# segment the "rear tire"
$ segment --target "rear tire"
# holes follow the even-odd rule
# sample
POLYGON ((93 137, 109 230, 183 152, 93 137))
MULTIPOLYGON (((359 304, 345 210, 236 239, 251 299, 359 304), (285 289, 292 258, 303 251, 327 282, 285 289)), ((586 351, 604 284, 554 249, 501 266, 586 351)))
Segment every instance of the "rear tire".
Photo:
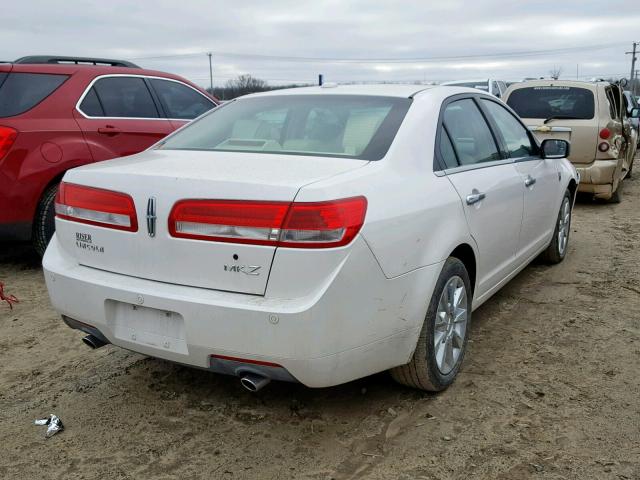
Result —
POLYGON ((44 193, 37 208, 33 226, 32 239, 33 245, 39 255, 42 257, 55 231, 55 198, 58 188, 58 183, 48 187, 44 193))
POLYGON ((632 175, 634 159, 633 159, 626 174, 625 179, 631 179, 632 175))
POLYGON ((567 253, 570 232, 572 211, 571 206, 571 194, 569 190, 566 190, 558 214, 556 224, 551 242, 545 251, 540 256, 543 262, 550 264, 557 264, 563 261, 567 253))
POLYGON ((620 179, 617 186, 616 190, 612 193, 611 197, 607 200, 607 203, 611 203, 616 204, 621 203, 623 194, 623 179, 620 179))
POLYGON ((468 273, 463 263, 458 258, 448 257, 436 284, 412 359, 408 364, 391 369, 390 372, 393 379, 402 384, 414 388, 429 391, 442 391, 452 384, 461 366, 466 348, 471 317, 472 292, 468 273), (447 301, 453 299, 452 303, 447 301))

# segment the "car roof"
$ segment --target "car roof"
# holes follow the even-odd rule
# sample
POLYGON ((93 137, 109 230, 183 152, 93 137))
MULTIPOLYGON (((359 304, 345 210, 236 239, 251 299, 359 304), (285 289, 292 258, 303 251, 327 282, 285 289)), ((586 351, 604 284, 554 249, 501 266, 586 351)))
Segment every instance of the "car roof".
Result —
POLYGON ((479 79, 467 79, 450 81, 444 82, 439 85, 449 85, 462 83, 483 82, 487 82, 492 79, 488 78, 483 78, 479 79))
POLYGON ((585 88, 594 87, 600 85, 610 85, 610 82, 600 81, 595 82, 578 80, 564 80, 542 79, 538 79, 536 80, 528 80, 512 84, 509 88, 512 89, 535 86, 572 86, 585 88))
POLYGON ((409 98, 420 92, 435 87, 430 85, 388 84, 337 85, 336 84, 324 84, 323 86, 301 87, 274 90, 247 95, 246 97, 289 95, 361 95, 409 98))

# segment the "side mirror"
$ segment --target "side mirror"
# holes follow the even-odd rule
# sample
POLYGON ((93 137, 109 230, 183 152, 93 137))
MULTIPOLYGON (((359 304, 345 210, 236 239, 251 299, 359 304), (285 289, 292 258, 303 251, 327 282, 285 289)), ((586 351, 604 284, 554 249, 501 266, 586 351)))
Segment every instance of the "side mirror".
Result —
POLYGON ((569 156, 570 152, 570 144, 568 141, 555 139, 545 139, 541 145, 542 158, 547 159, 556 159, 565 158, 569 156))
POLYGON ((632 108, 631 111, 630 117, 633 118, 640 118, 640 108, 632 108))

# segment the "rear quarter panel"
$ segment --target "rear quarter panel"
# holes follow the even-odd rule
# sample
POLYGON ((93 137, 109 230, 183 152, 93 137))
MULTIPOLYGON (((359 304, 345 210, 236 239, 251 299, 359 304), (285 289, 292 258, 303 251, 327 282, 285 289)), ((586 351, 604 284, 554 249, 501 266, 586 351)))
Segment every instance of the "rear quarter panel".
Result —
POLYGON ((357 195, 365 195, 368 202, 367 216, 361 233, 375 256, 387 278, 393 278, 419 268, 438 263, 447 258, 454 248, 463 242, 475 247, 468 230, 460 198, 446 177, 437 177, 433 171, 434 143, 441 101, 447 97, 460 92, 450 87, 431 92, 426 95, 417 95, 388 153, 382 160, 369 163, 366 167, 320 182, 303 187, 295 201, 313 201, 331 198, 342 198, 357 195))
POLYGON ((0 163, 0 203, 9 207, 0 209, 0 223, 24 222, 33 220, 38 201, 47 187, 59 179, 66 170, 91 162, 92 158, 77 124, 71 114, 72 110, 84 83, 83 75, 79 74, 71 77, 42 102, 24 114, 13 117, 0 118, 0 124, 16 129, 19 133, 17 139, 8 155, 0 163))

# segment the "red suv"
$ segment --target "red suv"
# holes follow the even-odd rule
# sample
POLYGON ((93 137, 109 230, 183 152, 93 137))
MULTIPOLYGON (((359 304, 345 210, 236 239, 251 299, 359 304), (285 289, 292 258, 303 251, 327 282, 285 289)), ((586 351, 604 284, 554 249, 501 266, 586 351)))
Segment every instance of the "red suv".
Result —
POLYGON ((23 58, 11 63, 0 63, 0 240, 32 240, 39 253, 43 253, 54 231, 54 199, 58 184, 67 170, 85 164, 133 154, 142 151, 187 122, 216 106, 216 100, 206 92, 183 78, 162 72, 144 70, 129 62, 103 59, 40 56, 23 58))

